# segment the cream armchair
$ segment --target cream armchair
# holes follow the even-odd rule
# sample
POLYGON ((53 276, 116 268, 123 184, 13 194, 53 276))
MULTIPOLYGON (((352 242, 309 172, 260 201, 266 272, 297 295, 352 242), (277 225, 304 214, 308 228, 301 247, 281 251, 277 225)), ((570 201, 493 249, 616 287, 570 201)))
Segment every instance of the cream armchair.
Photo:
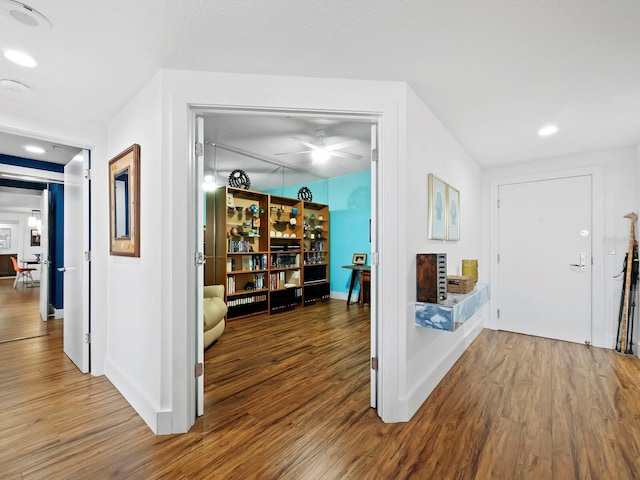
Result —
POLYGON ((204 347, 205 349, 221 336, 225 328, 225 316, 228 310, 227 306, 224 302, 224 285, 212 285, 204 287, 204 300, 203 305, 204 327, 204 347))

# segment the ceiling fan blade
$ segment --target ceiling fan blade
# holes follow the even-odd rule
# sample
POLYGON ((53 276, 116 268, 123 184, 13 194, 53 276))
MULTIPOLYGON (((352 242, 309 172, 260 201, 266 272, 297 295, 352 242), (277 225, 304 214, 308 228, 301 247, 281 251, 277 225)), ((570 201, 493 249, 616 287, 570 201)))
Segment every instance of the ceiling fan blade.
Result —
POLYGON ((312 149, 313 150, 317 150, 323 148, 320 146, 318 146, 304 140, 298 137, 290 137, 307 147, 312 149))
POLYGON ((338 143, 333 144, 325 147, 327 151, 333 151, 357 145, 361 142, 360 141, 356 139, 352 139, 352 140, 343 141, 338 143))
POLYGON ((350 159, 360 159, 364 158, 360 155, 354 154, 348 152, 336 151, 330 151, 329 154, 336 157, 350 159))
POLYGON ((276 153, 273 155, 293 155, 302 154, 311 153, 316 150, 307 150, 303 151, 289 152, 276 153))

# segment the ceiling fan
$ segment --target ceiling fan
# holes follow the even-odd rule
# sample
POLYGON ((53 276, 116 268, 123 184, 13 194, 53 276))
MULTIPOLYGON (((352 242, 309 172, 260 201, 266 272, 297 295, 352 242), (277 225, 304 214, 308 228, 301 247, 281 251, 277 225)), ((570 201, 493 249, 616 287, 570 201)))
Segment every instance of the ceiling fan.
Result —
POLYGON ((317 139, 317 144, 313 144, 298 137, 291 137, 309 149, 292 152, 277 153, 274 155, 294 155, 310 153, 313 163, 321 163, 329 159, 329 157, 334 157, 352 159, 362 159, 361 155, 350 153, 342 150, 361 143, 356 139, 348 140, 329 145, 325 144, 326 133, 321 128, 315 131, 317 139))

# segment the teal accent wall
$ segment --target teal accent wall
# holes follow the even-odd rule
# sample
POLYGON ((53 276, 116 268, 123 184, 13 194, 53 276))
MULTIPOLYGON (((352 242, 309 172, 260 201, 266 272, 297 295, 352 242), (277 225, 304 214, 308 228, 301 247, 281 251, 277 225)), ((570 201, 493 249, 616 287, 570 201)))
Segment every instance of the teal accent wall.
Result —
POLYGON ((351 271, 341 267, 345 265, 351 265, 353 253, 367 253, 367 265, 370 265, 370 252, 369 229, 371 210, 371 178, 370 171, 356 173, 308 183, 280 188, 265 193, 293 198, 297 198, 298 191, 303 185, 308 187, 313 193, 313 202, 328 204, 330 212, 330 276, 331 292, 348 294, 351 271))
POLYGON ((353 253, 367 253, 367 265, 370 265, 370 249, 369 228, 371 213, 371 178, 370 171, 366 171, 329 179, 329 199, 328 203, 330 207, 330 274, 331 292, 348 293, 351 271, 342 268, 343 265, 351 265, 353 253))

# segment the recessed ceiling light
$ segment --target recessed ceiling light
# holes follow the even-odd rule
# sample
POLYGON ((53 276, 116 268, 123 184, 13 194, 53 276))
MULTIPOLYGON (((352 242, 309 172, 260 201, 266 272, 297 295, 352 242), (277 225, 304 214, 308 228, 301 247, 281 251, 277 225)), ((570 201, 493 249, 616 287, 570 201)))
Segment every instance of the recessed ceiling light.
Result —
POLYGON ((24 94, 29 92, 30 90, 29 86, 23 83, 16 80, 9 79, 3 78, 5 79, 0 79, 0 87, 3 89, 16 94, 24 94))
POLYGON ((549 136, 554 134, 558 132, 558 128, 557 125, 548 125, 543 127, 538 131, 538 135, 541 136, 549 136))
POLYGON ((25 146, 24 149, 31 153, 37 154, 41 154, 45 153, 45 149, 42 148, 37 146, 25 146))
POLYGON ((5 15, 21 24, 30 28, 48 30, 52 29, 52 24, 46 17, 36 10, 24 4, 14 0, 1 0, 2 5, 5 15))
POLYGON ((32 57, 25 53, 19 51, 13 50, 8 50, 3 54, 7 59, 19 65, 26 67, 32 68, 38 65, 32 57))

